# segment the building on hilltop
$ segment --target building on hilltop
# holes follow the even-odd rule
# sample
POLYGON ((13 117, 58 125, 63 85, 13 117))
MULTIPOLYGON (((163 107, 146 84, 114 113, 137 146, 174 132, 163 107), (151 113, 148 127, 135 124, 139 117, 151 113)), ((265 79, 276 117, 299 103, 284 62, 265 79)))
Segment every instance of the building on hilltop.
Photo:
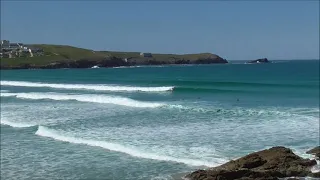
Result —
POLYGON ((21 43, 10 43, 10 41, 8 40, 1 40, 1 50, 9 51, 17 49, 23 49, 23 44, 21 43))
POLYGON ((9 46, 10 49, 19 49, 20 47, 19 43, 10 43, 9 46))
POLYGON ((6 58, 21 57, 25 57, 29 55, 31 56, 29 57, 38 56, 43 56, 44 54, 44 50, 41 48, 26 46, 22 43, 10 43, 10 41, 8 40, 1 40, 1 46, 0 50, 1 54, 0 53, 1 58, 6 58))
POLYGON ((10 46, 10 41, 6 40, 1 40, 1 49, 4 48, 9 48, 10 46))
POLYGON ((142 53, 141 51, 140 56, 147 57, 152 57, 152 54, 150 53, 142 53))

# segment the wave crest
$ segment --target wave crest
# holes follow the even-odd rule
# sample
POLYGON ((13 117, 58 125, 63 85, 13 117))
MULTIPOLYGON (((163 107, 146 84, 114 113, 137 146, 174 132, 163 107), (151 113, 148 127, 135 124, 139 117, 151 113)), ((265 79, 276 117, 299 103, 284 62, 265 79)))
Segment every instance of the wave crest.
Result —
POLYGON ((187 165, 198 166, 204 166, 211 167, 216 165, 218 165, 214 163, 191 159, 178 158, 174 157, 160 155, 152 153, 144 152, 131 147, 119 144, 102 141, 85 139, 62 135, 62 134, 55 130, 50 129, 44 126, 39 126, 38 129, 35 134, 40 136, 47 137, 57 140, 71 143, 80 144, 86 144, 86 145, 99 147, 113 151, 124 153, 132 156, 141 158, 157 160, 164 161, 169 161, 187 164, 187 165))
POLYGON ((114 85, 94 84, 64 84, 44 83, 36 82, 16 81, 1 81, 1 85, 4 86, 12 86, 33 87, 46 87, 60 89, 66 89, 85 90, 106 91, 132 91, 153 92, 158 92, 171 91, 175 88, 172 86, 152 87, 144 87, 124 86, 114 85))
POLYGON ((6 120, 2 118, 1 119, 1 124, 17 128, 24 128, 29 127, 36 126, 36 124, 30 124, 19 122, 14 122, 6 120))
POLYGON ((67 100, 74 100, 82 102, 88 102, 99 103, 112 104, 126 106, 132 107, 147 108, 154 108, 159 107, 165 105, 161 103, 139 101, 128 98, 115 96, 97 95, 93 94, 89 94, 75 95, 59 93, 1 93, 1 96, 8 97, 14 97, 24 99, 28 99, 39 100, 43 99, 60 100, 60 101, 67 100))

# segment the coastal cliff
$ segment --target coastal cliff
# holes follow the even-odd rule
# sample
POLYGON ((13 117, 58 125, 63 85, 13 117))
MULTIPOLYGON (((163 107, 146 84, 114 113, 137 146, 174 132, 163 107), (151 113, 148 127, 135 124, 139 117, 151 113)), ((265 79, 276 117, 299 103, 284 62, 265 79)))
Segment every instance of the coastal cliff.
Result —
POLYGON ((1 59, 1 69, 48 69, 71 68, 90 68, 94 66, 99 67, 113 67, 126 66, 149 65, 157 65, 180 64, 224 64, 229 62, 217 55, 209 53, 191 54, 178 55, 176 54, 150 54, 146 56, 138 52, 122 52, 100 51, 96 51, 69 46, 51 45, 31 45, 44 50, 44 56, 30 57, 4 58, 1 59))

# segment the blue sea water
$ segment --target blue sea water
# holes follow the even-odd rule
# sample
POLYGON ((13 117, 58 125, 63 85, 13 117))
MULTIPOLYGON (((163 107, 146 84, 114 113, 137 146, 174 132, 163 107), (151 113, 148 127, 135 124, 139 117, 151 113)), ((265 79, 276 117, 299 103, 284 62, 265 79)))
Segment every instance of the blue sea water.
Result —
POLYGON ((35 70, 1 70, 1 179, 83 179, 148 180, 173 179, 177 174, 207 167, 216 166, 255 151, 274 146, 284 146, 292 148, 299 155, 306 156, 305 151, 319 144, 319 61, 276 61, 270 64, 247 64, 237 61, 233 63, 220 65, 164 66, 148 66, 124 68, 35 70))

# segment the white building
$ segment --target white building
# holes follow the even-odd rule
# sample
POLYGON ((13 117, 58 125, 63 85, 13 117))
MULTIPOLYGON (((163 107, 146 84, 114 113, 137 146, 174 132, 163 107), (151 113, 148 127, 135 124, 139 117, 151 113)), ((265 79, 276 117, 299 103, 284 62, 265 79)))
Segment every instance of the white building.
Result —
POLYGON ((10 41, 6 40, 1 40, 1 48, 9 48, 10 46, 10 41))
POLYGON ((147 57, 152 57, 152 54, 150 53, 144 53, 142 52, 141 51, 140 56, 147 57))

